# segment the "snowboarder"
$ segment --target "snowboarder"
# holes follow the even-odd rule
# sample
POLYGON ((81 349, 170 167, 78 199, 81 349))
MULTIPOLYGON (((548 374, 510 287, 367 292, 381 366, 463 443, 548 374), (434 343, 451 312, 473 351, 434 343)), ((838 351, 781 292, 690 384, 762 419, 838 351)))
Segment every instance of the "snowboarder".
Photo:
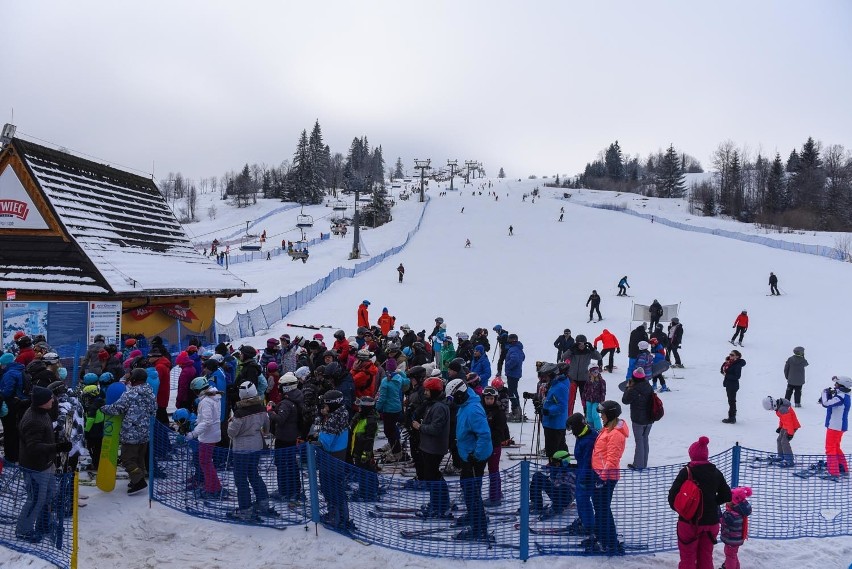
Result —
POLYGON ((228 424, 227 428, 232 447, 234 484, 237 490, 238 509, 229 516, 237 520, 245 521, 254 520, 259 515, 276 515, 275 511, 270 509, 268 489, 259 472, 260 451, 266 447, 265 436, 269 431, 270 420, 266 410, 263 393, 259 393, 255 384, 246 380, 239 385, 239 401, 235 406, 234 413, 228 424), (253 490, 255 497, 255 503, 250 497, 253 490))
POLYGON ((657 324, 659 324, 660 319, 663 315, 664 311, 662 305, 655 298, 649 307, 650 320, 649 327, 649 331, 653 332, 656 328, 657 324))
POLYGON ((720 373, 724 375, 723 386, 725 387, 729 406, 728 417, 722 420, 723 423, 730 424, 735 424, 737 411, 736 404, 736 397, 741 376, 742 369, 746 364, 740 352, 733 349, 720 368, 720 373))
POLYGON ((586 307, 590 307, 589 318, 588 322, 592 322, 594 313, 597 312, 598 320, 603 320, 599 308, 601 299, 599 295, 596 290, 593 290, 591 294, 587 300, 586 307))
POLYGON ((735 333, 729 341, 732 345, 739 334, 739 341, 736 343, 740 346, 744 345, 742 343, 744 335, 748 329, 749 321, 747 310, 742 310, 735 320, 734 324, 731 328, 735 328, 735 333))
POLYGON ((401 262, 397 268, 398 274, 398 281, 399 283, 403 283, 405 269, 402 263, 401 262))
POLYGON ((619 290, 617 296, 628 296, 626 289, 631 287, 627 281, 628 276, 624 275, 620 280, 617 286, 619 290))
POLYGON ((564 213, 560 213, 560 215, 558 221, 561 222, 562 222, 564 217, 564 213))
POLYGON ((470 239, 466 239, 465 248, 469 248, 471 247, 471 243, 470 239))
POLYGON ((795 394, 795 407, 801 407, 801 391, 805 381, 805 368, 809 365, 804 356, 804 347, 798 346, 793 349, 793 355, 789 357, 784 366, 784 374, 787 381, 787 386, 785 395, 785 399, 791 400, 791 396, 795 394))
POLYGON ((509 235, 512 236, 513 234, 513 227, 511 224, 509 227, 509 235))
POLYGON ((769 281, 770 291, 770 295, 780 295, 778 288, 778 279, 774 272, 770 272, 769 281))

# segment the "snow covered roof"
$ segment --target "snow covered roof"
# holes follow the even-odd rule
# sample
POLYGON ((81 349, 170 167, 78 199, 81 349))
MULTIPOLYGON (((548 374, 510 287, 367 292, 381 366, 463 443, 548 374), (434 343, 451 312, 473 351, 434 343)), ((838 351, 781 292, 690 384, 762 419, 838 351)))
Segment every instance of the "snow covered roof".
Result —
POLYGON ((10 146, 23 162, 67 235, 79 247, 77 258, 65 247, 65 254, 43 255, 41 267, 60 279, 51 283, 41 282, 32 264, 15 269, 5 264, 0 270, 0 288, 20 277, 40 283, 27 286, 21 283, 6 288, 118 294, 122 296, 206 295, 227 296, 253 291, 246 283, 210 259, 197 252, 152 180, 147 178, 19 139, 13 139, 10 146))

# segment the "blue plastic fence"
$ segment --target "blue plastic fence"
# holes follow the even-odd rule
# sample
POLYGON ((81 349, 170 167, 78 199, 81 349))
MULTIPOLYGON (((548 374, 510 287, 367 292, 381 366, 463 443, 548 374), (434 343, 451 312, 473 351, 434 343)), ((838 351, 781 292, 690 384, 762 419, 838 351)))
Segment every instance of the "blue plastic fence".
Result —
POLYGON ((613 204, 589 204, 574 202, 581 206, 616 211, 649 220, 671 227, 682 230, 719 236, 762 245, 778 249, 820 256, 835 260, 846 261, 850 260, 847 254, 836 248, 819 245, 805 244, 756 235, 748 234, 722 229, 696 226, 670 220, 654 214, 643 213, 613 204))
POLYGON ((217 321, 216 326, 219 339, 226 341, 257 335, 283 319, 291 312, 302 307, 327 289, 335 282, 343 278, 351 278, 369 269, 403 250, 420 228, 429 203, 428 197, 416 224, 408 233, 403 243, 357 264, 352 268, 337 267, 315 282, 295 292, 250 310, 243 314, 238 313, 230 323, 224 324, 217 321))
MULTIPOLYGON (((157 423, 154 449, 155 463, 163 478, 154 478, 152 499, 192 516, 232 523, 244 523, 279 528, 316 522, 342 534, 383 547, 425 556, 467 559, 524 559, 538 555, 586 555, 581 543, 586 535, 568 535, 564 530, 578 519, 574 485, 568 507, 544 520, 530 510, 538 500, 538 488, 549 475, 548 467, 525 461, 501 471, 465 481, 450 476, 445 482, 426 482, 413 479, 414 468, 388 465, 380 473, 337 460, 311 444, 251 453, 252 458, 218 447, 213 452, 218 478, 227 495, 203 498, 197 490, 206 488, 198 460, 198 442, 179 444, 174 433, 157 423), (239 507, 234 479, 248 468, 260 473, 276 515, 241 521, 229 516, 239 507), (485 508, 485 517, 475 515, 467 525, 463 519, 470 514, 464 492, 472 492, 495 502, 485 508), (416 515, 426 503, 449 503, 452 518, 424 519, 416 515), (490 537, 481 540, 458 541, 455 534, 470 528, 490 537)), ((825 462, 825 456, 795 456, 796 468, 782 468, 754 458, 768 458, 772 454, 736 446, 710 459, 733 485, 749 485, 753 490, 749 535, 754 539, 779 539, 852 535, 852 486, 844 476, 837 482, 816 477, 801 478, 793 474, 825 462)), ((669 507, 667 497, 672 483, 683 465, 673 465, 622 472, 611 503, 619 541, 625 543, 627 555, 677 550, 676 515, 669 507)), ((552 499, 544 492, 540 504, 549 505, 552 499)), ((825 473, 815 466, 815 474, 825 473)))
POLYGON ((73 543, 73 511, 76 506, 74 502, 74 473, 56 474, 44 474, 23 469, 12 463, 6 463, 0 474, 0 545, 44 559, 61 568, 70 568, 73 543), (38 512, 33 511, 35 522, 32 528, 28 528, 24 522, 26 512, 31 510, 27 498, 27 484, 36 486, 44 484, 48 487, 48 498, 43 507, 38 512), (31 530, 29 539, 18 538, 19 532, 31 530))

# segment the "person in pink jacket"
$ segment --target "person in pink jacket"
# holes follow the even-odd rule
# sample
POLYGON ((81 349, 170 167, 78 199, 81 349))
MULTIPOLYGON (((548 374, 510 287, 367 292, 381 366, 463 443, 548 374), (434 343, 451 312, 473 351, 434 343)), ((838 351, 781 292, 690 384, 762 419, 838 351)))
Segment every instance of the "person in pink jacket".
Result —
POLYGON ((594 537, 586 541, 586 550, 592 553, 602 553, 608 555, 620 555, 624 553, 624 545, 618 542, 615 524, 611 509, 612 495, 620 477, 620 461, 625 449, 626 440, 629 436, 629 429, 625 421, 619 419, 622 411, 620 404, 609 399, 598 406, 603 426, 595 442, 592 457, 592 466, 594 473, 594 487, 592 498, 595 512, 594 537))
POLYGON ((191 409, 195 398, 190 389, 190 384, 196 376, 195 367, 193 361, 186 352, 180 352, 176 358, 176 365, 181 368, 178 380, 178 386, 175 404, 177 408, 182 408, 191 409))

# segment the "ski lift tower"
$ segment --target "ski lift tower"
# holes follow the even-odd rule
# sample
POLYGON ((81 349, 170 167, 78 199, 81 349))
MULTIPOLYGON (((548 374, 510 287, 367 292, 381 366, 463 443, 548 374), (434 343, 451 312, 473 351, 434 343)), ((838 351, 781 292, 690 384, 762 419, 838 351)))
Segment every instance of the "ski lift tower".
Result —
POLYGON ((466 160, 465 163, 466 171, 465 178, 465 182, 469 184, 471 171, 477 164, 477 161, 473 160, 466 160))
MULTIPOLYGON (((354 229, 353 234, 353 247, 349 256, 349 260, 360 259, 360 223, 358 207, 359 201, 359 188, 356 183, 355 192, 355 197, 353 219, 353 225, 354 229)), ((370 175, 365 176, 365 190, 372 187, 372 179, 370 175)))
POLYGON ((424 178, 426 169, 431 169, 430 162, 431 164, 431 159, 419 160, 415 158, 415 169, 420 170, 420 201, 421 203, 425 201, 424 178))
POLYGON ((458 160, 447 160, 447 164, 450 168, 450 186, 449 190, 453 192, 453 186, 454 172, 458 165, 458 160))

